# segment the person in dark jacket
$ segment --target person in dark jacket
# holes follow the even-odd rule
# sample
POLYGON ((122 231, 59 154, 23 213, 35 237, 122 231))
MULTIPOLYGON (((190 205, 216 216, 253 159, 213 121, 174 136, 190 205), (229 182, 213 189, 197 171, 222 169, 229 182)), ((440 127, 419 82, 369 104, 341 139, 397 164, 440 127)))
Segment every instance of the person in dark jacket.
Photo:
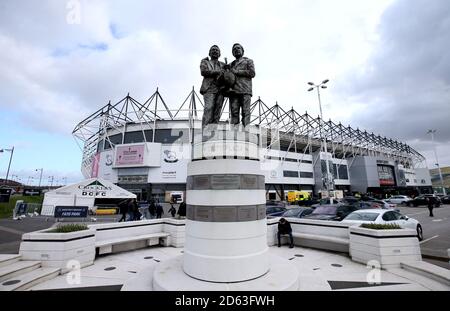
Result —
POLYGON ((152 198, 149 206, 150 219, 154 219, 156 216, 156 206, 154 198, 153 200, 152 198))
POLYGON ((128 210, 128 200, 123 200, 118 203, 119 209, 120 214, 122 214, 122 216, 119 220, 119 222, 126 221, 128 210))
POLYGON ((277 235, 278 239, 278 247, 281 247, 281 235, 289 235, 290 241, 289 249, 294 247, 292 232, 292 229, 290 224, 285 218, 281 218, 278 224, 278 231, 277 235))
POLYGON ((433 212, 434 204, 434 200, 432 198, 428 197, 427 200, 427 204, 429 211, 429 217, 434 217, 433 212))
POLYGON ((129 221, 133 221, 135 218, 134 204, 133 199, 129 199, 127 203, 128 213, 129 217, 128 218, 129 221))
POLYGON ((133 216, 133 220, 140 220, 141 215, 142 216, 140 212, 139 211, 139 207, 136 199, 134 199, 132 200, 133 216))
POLYGON ((176 209, 175 209, 173 201, 170 201, 171 208, 169 209, 169 213, 170 212, 172 217, 175 217, 176 213, 176 209))
POLYGON ((156 205, 156 218, 161 218, 162 214, 164 214, 163 208, 159 202, 157 202, 156 205))
POLYGON ((186 215, 186 204, 185 202, 181 202, 179 207, 178 212, 179 217, 185 217, 186 215))

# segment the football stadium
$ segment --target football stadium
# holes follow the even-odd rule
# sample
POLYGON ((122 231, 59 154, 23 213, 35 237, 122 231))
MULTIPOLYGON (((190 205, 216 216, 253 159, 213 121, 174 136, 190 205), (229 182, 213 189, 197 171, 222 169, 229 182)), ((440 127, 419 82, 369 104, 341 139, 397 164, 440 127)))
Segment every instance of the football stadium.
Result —
MULTIPOLYGON (((243 136, 257 143, 258 149, 256 153, 265 176, 266 196, 268 200, 286 200, 288 191, 305 191, 317 195, 327 190, 340 191, 344 196, 356 193, 377 195, 400 194, 415 195, 423 193, 432 193, 431 181, 424 156, 402 141, 382 136, 330 120, 326 121, 306 113, 300 114, 293 109, 286 110, 278 104, 269 105, 259 98, 251 104, 251 124, 243 136)), ((83 152, 81 169, 85 178, 98 177, 108 180, 137 195, 141 201, 153 197, 165 203, 172 198, 182 202, 185 196, 187 173, 187 164, 198 156, 194 147, 198 137, 204 137, 206 131, 202 129, 202 119, 203 101, 193 89, 177 109, 170 109, 158 89, 145 101, 141 102, 129 95, 114 104, 110 102, 76 125, 72 133, 83 152)), ((225 101, 217 132, 224 136, 230 133, 229 104, 225 101)))

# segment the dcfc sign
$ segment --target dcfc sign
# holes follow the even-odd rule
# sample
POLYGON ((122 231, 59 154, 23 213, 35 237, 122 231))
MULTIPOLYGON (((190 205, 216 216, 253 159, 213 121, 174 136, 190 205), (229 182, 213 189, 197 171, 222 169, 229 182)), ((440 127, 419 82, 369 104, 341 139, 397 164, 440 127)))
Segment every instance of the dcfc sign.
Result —
POLYGON ((54 217, 57 218, 86 218, 88 213, 88 207, 86 206, 56 206, 55 208, 54 217))

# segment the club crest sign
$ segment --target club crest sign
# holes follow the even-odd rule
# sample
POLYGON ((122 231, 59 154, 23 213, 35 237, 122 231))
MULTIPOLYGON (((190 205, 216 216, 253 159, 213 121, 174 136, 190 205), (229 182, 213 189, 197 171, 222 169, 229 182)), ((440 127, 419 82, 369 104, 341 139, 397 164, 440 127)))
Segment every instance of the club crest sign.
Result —
POLYGON ((81 195, 83 196, 92 197, 96 196, 105 197, 108 191, 113 189, 110 187, 105 186, 99 182, 95 181, 90 184, 86 185, 81 185, 77 187, 81 190, 81 195))

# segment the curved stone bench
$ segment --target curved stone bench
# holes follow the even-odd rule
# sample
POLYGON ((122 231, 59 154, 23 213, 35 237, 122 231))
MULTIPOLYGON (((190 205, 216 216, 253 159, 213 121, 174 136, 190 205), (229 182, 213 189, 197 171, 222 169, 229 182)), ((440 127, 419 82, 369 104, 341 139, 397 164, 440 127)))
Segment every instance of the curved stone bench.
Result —
POLYGON ((113 253, 143 248, 154 245, 172 246, 179 247, 184 243, 184 235, 181 239, 180 234, 184 234, 184 220, 166 219, 159 219, 136 221, 121 223, 107 223, 90 225, 89 227, 95 230, 95 246, 98 255, 113 253))
POLYGON ((127 237, 116 238, 97 242, 96 241, 95 246, 98 250, 99 255, 132 249, 155 245, 161 245, 168 246, 168 240, 169 234, 167 233, 160 232, 158 233, 147 234, 127 237), (143 242, 146 244, 138 243, 138 242, 143 242))
MULTIPOLYGON (((348 230, 349 226, 335 221, 329 221, 291 218, 287 218, 291 225, 295 245, 327 250, 349 253, 349 235, 348 230)), ((280 218, 276 218, 268 220, 268 241, 269 245, 275 245, 277 242, 277 224, 280 218)), ((285 235, 280 238, 284 241, 289 238, 285 235)))

